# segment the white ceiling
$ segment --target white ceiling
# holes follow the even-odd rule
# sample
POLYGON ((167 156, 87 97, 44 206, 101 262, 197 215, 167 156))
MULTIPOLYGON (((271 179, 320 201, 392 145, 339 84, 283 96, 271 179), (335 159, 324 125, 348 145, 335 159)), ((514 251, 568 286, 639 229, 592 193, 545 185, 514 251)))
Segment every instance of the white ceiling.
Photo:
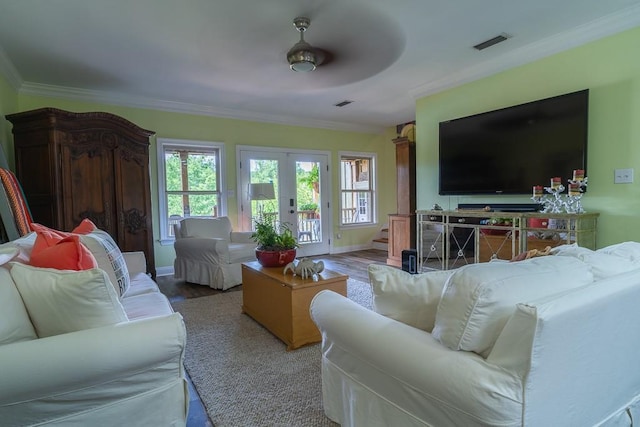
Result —
POLYGON ((640 25, 640 0, 269 0, 259 1, 237 0, 0 0, 0 72, 22 93, 26 93, 277 123, 361 131, 375 131, 414 119, 415 99, 640 25), (312 45, 333 52, 334 60, 310 73, 297 73, 289 70, 285 54, 300 38, 291 21, 297 16, 308 16, 312 23, 304 38, 312 45), (503 33, 513 36, 505 42, 479 52, 471 46, 503 33), (346 99, 354 103, 340 109, 333 105, 346 99))

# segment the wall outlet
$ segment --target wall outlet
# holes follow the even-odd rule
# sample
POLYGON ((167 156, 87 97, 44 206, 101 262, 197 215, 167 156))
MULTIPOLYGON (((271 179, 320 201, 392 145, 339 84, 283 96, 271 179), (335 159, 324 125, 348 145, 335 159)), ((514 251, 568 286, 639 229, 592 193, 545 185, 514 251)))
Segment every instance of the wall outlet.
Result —
POLYGON ((615 169, 614 172, 614 183, 616 184, 629 183, 633 183, 633 178, 634 172, 633 168, 630 168, 626 169, 615 169))

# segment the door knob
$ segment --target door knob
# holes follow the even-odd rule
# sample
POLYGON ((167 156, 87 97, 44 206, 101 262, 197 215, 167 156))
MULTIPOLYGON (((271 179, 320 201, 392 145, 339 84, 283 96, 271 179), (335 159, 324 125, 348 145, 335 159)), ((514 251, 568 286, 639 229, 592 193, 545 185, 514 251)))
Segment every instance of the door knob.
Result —
POLYGON ((296 212, 294 210, 290 210, 289 213, 292 214, 296 212))

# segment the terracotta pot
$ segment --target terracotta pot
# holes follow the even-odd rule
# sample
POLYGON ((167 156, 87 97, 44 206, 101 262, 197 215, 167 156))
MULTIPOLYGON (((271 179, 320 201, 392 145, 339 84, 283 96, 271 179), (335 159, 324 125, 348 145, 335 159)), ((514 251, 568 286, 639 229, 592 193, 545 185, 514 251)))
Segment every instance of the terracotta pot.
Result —
POLYGON ((259 263, 264 267, 279 267, 284 266, 294 260, 296 256, 296 249, 293 249, 281 251, 265 251, 256 249, 256 257, 259 263))
POLYGON ((531 218, 529 221, 529 226, 535 228, 548 228, 548 219, 546 218, 531 218))

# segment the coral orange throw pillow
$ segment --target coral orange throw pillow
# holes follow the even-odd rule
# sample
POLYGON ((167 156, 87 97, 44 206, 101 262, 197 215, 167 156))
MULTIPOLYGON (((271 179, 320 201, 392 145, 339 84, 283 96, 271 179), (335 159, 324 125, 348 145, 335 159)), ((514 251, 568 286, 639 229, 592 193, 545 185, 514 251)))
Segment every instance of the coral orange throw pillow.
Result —
POLYGON ((90 220, 86 218, 82 220, 82 221, 77 227, 72 230, 72 233, 77 234, 88 234, 96 230, 97 228, 95 224, 90 220))
POLYGON ((34 246, 29 263, 31 266, 46 268, 52 268, 62 270, 86 270, 94 268, 98 266, 95 258, 87 248, 81 244, 79 236, 75 235, 71 235, 58 241, 52 246, 36 251, 34 246))
MULTIPOLYGON (((64 270, 84 270, 97 267, 97 262, 95 258, 88 249, 81 243, 78 235, 70 233, 58 231, 36 223, 32 223, 31 228, 35 231, 37 235, 31 254, 29 264, 37 267, 52 268, 64 270)), ((86 224, 84 229, 88 228, 86 224)))

